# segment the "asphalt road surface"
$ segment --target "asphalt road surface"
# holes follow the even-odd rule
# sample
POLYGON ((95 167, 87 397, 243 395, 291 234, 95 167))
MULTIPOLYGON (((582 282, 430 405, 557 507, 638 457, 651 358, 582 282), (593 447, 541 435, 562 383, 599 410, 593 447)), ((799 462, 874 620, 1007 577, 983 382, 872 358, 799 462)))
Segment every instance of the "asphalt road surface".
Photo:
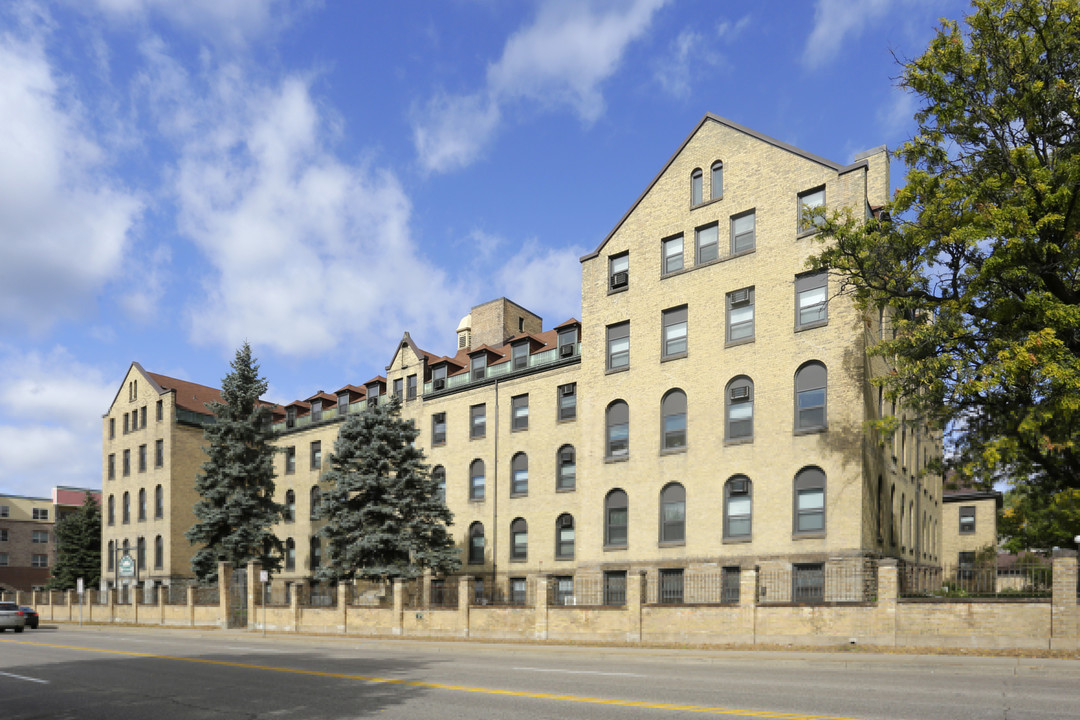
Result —
POLYGON ((691 651, 455 643, 260 635, 255 633, 43 625, 40 630, 0 635, 0 718, 144 719, 319 718, 455 719, 676 718, 895 719, 1080 718, 1080 661, 1065 660, 835 653, 691 651))

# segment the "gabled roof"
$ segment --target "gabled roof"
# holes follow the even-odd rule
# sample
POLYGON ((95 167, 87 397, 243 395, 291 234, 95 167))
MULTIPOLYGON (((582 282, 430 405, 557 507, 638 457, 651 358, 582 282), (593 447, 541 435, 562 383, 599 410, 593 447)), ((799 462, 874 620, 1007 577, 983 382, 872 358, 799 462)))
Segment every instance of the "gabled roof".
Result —
POLYGON ((580 326, 581 322, 575 318, 571 318, 554 327, 553 330, 557 330, 572 326, 580 326))
POLYGON ((224 402, 220 389, 207 386, 158 374, 142 371, 156 383, 160 394, 170 391, 175 391, 175 402, 177 407, 194 412, 204 414, 211 413, 205 404, 213 402, 224 402))
POLYGON ((307 399, 308 404, 321 399, 326 407, 326 403, 334 404, 337 400, 336 395, 332 395, 321 390, 307 399))
POLYGON ((604 246, 634 211, 698 132, 708 122, 715 122, 811 161, 822 165, 839 173, 847 172, 858 167, 868 166, 868 162, 864 159, 847 166, 841 165, 729 120, 708 112, 684 140, 642 193, 594 251, 581 257, 579 261, 584 262, 598 256, 604 246))
POLYGON ((407 345, 414 353, 418 357, 422 359, 426 359, 427 363, 430 364, 438 359, 435 355, 419 348, 412 339, 408 331, 404 332, 402 340, 398 343, 396 351, 389 364, 384 367, 388 372, 400 353, 402 345, 407 345))

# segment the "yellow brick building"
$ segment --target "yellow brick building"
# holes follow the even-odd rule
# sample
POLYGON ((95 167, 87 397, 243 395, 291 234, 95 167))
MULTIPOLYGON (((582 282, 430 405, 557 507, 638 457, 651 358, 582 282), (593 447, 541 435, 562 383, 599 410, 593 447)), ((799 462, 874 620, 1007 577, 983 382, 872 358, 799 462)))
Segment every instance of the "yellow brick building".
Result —
MULTIPOLYGON (((805 268, 815 250, 813 209, 845 209, 868 218, 889 196, 888 153, 882 146, 845 165, 826 160, 714 115, 705 116, 595 251, 582 258, 582 315, 544 331, 542 319, 504 297, 475 307, 460 322, 453 355, 422 351, 405 332, 381 375, 291 403, 278 424, 277 497, 290 509, 277 531, 289 549, 279 581, 306 582, 323 557, 311 508, 343 417, 398 395, 420 431, 418 441, 443 484, 467 574, 510 580, 511 593, 531 574, 552 575, 557 588, 575 576, 595 576, 606 592, 619 593, 629 573, 644 571, 661 592, 680 593, 683 571, 726 567, 737 587, 739 568, 756 566, 788 573, 805 598, 822 593, 826 566, 857 566, 864 558, 888 556, 918 564, 941 561, 941 481, 921 471, 941 451, 940 440, 883 400, 870 378, 888 371, 882 360, 867 360, 865 347, 888 329, 888 316, 865 317, 839 291, 837 279, 805 268), (884 445, 865 423, 891 413, 903 419, 893 443, 884 445)), ((191 550, 181 536, 190 524, 194 471, 201 463, 198 422, 181 423, 169 413, 180 411, 178 381, 145 373, 135 364, 106 419, 105 458, 165 441, 165 464, 123 477, 104 468, 106 496, 165 488, 165 518, 106 525, 107 542, 161 537, 165 544, 160 577, 190 573, 191 550), (148 429, 141 415, 161 400, 166 419, 148 429), (138 429, 111 437, 108 429, 135 413, 138 429)))

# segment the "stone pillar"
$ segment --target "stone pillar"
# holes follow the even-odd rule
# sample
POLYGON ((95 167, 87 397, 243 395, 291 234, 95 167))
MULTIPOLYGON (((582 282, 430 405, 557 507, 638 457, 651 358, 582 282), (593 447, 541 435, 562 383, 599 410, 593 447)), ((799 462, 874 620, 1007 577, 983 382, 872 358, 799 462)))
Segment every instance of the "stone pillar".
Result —
POLYGON ((469 596, 472 580, 472 576, 467 575, 459 576, 458 585, 458 625, 463 637, 469 637, 470 620, 469 615, 469 596))
POLYGON ((404 599, 404 582, 402 578, 394 578, 392 586, 393 596, 393 618, 391 631, 393 635, 401 635, 403 631, 404 599))
POLYGON ((219 602, 219 612, 218 625, 222 628, 228 628, 229 608, 229 590, 231 582, 233 570, 232 565, 224 561, 219 561, 217 579, 219 602))
POLYGON ((535 638, 538 640, 548 640, 548 595, 549 575, 545 574, 540 574, 533 578, 534 582, 535 602, 534 600, 535 616, 535 638))
POLYGON ((106 592, 108 593, 107 598, 108 612, 109 622, 116 622, 117 588, 111 588, 106 592))
POLYGON ((247 575, 247 582, 246 586, 247 596, 246 600, 248 621, 247 627, 252 630, 257 630, 259 621, 258 612, 260 607, 265 601, 265 589, 261 581, 261 575, 262 567, 261 563, 254 561, 249 561, 246 569, 247 575))
POLYGON ((189 624, 194 627, 195 623, 195 587, 190 584, 187 588, 187 604, 189 619, 189 624))
POLYGON ((348 585, 340 581, 336 587, 336 596, 338 620, 342 633, 347 634, 348 605, 347 600, 347 595, 348 585))
POLYGON ((159 624, 163 626, 165 625, 165 600, 167 592, 167 586, 160 584, 159 583, 156 589, 157 594, 156 597, 158 612, 159 624))
POLYGON ((1053 559, 1052 572, 1052 604, 1050 649, 1077 650, 1080 646, 1080 587, 1077 580, 1078 566, 1076 552, 1067 550, 1057 550, 1053 559))
POLYGON ((626 603, 626 611, 628 616, 626 640, 630 642, 640 643, 642 638, 641 629, 642 601, 643 590, 646 586, 646 570, 632 571, 627 572, 626 603))
POLYGON ((878 589, 877 612, 878 619, 877 626, 878 642, 888 645, 896 645, 898 600, 900 591, 899 570, 898 561, 894 558, 884 558, 878 561, 878 589))
POLYGON ((290 594, 290 604, 291 616, 293 619, 293 632, 299 632, 300 620, 300 594, 303 592, 301 584, 297 583, 292 586, 290 594))
POLYGON ((742 568, 739 575, 739 598, 738 602, 740 618, 744 628, 745 641, 749 644, 756 644, 757 636, 756 632, 758 599, 758 566, 742 568))
POLYGON ((67 608, 67 619, 69 622, 75 620, 74 607, 74 603, 73 601, 77 594, 74 590, 70 590, 65 593, 65 600, 67 608))
POLYGON ((421 593, 422 603, 422 607, 427 608, 431 608, 430 600, 432 572, 430 568, 424 568, 422 576, 419 580, 422 584, 421 593))

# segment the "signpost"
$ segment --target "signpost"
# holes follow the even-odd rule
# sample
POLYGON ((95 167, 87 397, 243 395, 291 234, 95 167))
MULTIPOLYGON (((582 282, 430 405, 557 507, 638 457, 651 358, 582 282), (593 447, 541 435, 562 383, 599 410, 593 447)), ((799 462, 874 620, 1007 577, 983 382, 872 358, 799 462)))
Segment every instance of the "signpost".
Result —
POLYGON ((77 580, 77 592, 79 596, 80 614, 80 626, 84 625, 83 624, 83 608, 84 586, 84 579, 80 577, 77 580))
POLYGON ((267 611, 266 609, 268 601, 268 590, 269 572, 266 570, 260 570, 260 580, 263 585, 263 636, 266 637, 266 615, 267 611))

